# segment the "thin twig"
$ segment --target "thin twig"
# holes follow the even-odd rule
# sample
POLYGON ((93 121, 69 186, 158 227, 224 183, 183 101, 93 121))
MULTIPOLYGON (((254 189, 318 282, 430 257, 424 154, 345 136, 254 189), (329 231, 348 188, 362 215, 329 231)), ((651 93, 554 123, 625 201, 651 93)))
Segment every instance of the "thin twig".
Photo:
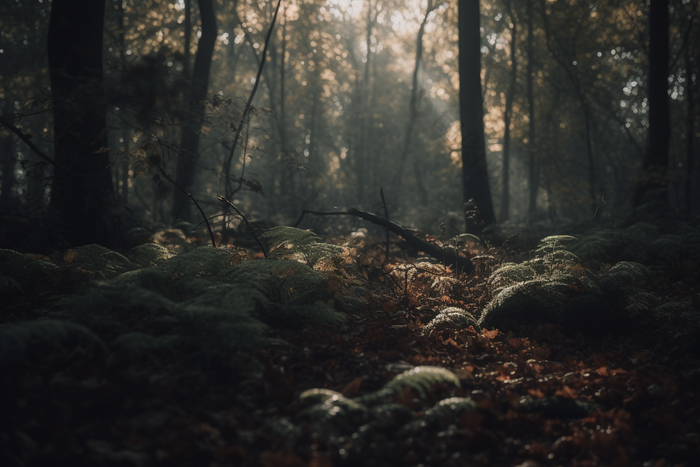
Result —
POLYGON ((197 201, 191 193, 183 188, 179 185, 169 176, 165 172, 160 165, 156 165, 157 168, 162 175, 177 188, 183 192, 195 205, 201 214, 207 226, 209 232, 213 247, 216 248, 216 244, 212 229, 209 223, 206 215, 202 209, 197 201))
MULTIPOLYGON (((266 59, 266 54, 275 24, 278 12, 280 8, 282 0, 279 0, 267 35, 261 57, 260 65, 256 77, 253 89, 243 110, 239 124, 237 128, 235 137, 232 142, 232 146, 224 165, 225 187, 226 191, 228 191, 231 164, 238 142, 242 129, 244 121, 245 122, 251 107, 252 102, 258 88, 266 59)), ((230 192, 225 194, 230 196, 230 192)))
POLYGON ((222 202, 227 204, 235 210, 245 223, 248 229, 262 250, 265 258, 269 257, 268 256, 267 252, 250 225, 246 217, 233 203, 223 196, 220 196, 216 198, 222 202))
POLYGON ((13 132, 32 149, 33 152, 57 169, 67 173, 73 176, 77 177, 77 175, 70 172, 70 170, 63 166, 59 164, 45 154, 29 139, 32 137, 24 133, 13 124, 3 119, 0 119, 0 123, 8 128, 13 132))

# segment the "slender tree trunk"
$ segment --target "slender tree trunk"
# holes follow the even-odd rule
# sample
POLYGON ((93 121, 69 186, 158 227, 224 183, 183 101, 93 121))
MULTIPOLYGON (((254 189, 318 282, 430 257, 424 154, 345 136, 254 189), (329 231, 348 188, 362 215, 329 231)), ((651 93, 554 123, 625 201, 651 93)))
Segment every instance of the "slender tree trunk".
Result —
POLYGON ((513 109, 513 104, 517 82, 517 26, 515 17, 511 9, 509 3, 507 7, 509 15, 513 25, 511 29, 511 38, 510 53, 511 67, 510 84, 506 94, 506 98, 504 116, 504 128, 502 169, 501 214, 501 222, 507 221, 509 217, 510 202, 510 146, 511 140, 510 131, 513 109))
MULTIPOLYGON (((562 68, 569 78, 574 88, 574 91, 583 111, 584 135, 586 150, 586 154, 589 176, 589 196, 591 204, 591 213, 595 212, 597 205, 597 201, 595 191, 595 180, 596 176, 595 167, 595 159, 592 142, 592 131, 591 124, 590 105, 582 88, 580 73, 575 69, 576 65, 571 66, 571 62, 576 60, 575 43, 571 46, 572 51, 568 57, 564 57, 556 52, 552 45, 552 34, 547 17, 545 0, 540 0, 541 12, 545 28, 547 49, 552 57, 562 68)), ((538 188, 533 184, 532 188, 536 190, 538 188)))
POLYGON ((51 8, 47 46, 54 115, 55 162, 68 170, 55 170, 52 188, 50 208, 60 224, 56 232, 59 236, 65 232, 65 238, 70 245, 82 245, 96 243, 112 248, 119 247, 118 231, 113 206, 113 187, 106 138, 106 124, 103 110, 102 69, 102 54, 105 0, 53 0, 51 8))
POLYGON ((584 131, 587 155, 589 178, 589 195, 591 202, 591 206, 592 212, 595 212, 597 205, 597 199, 595 189, 595 182, 596 172, 594 154, 592 143, 592 134, 591 123, 590 106, 580 89, 578 81, 577 82, 577 93, 583 109, 584 127, 584 131))
POLYGON ((356 162, 357 196, 357 202, 362 205, 367 191, 368 179, 368 172, 366 168, 369 159, 368 154, 369 141, 368 140, 368 132, 370 109, 369 99, 370 83, 371 49, 371 41, 373 29, 376 18, 376 13, 373 18, 374 7, 372 1, 368 0, 365 31, 366 53, 366 61, 364 65, 362 85, 360 91, 360 97, 359 146, 355 152, 356 162))
POLYGON ((12 193, 15 183, 14 169, 16 161, 13 152, 13 142, 12 138, 4 129, 0 135, 0 160, 2 163, 2 176, 0 190, 0 208, 4 209, 12 206, 12 193))
MULTIPOLYGON (((399 156, 399 161, 394 181, 394 186, 397 194, 401 194, 403 173, 407 161, 411 146, 411 142, 417 117, 422 116, 426 116, 431 112, 431 107, 424 108, 425 104, 419 101, 424 100, 424 96, 425 90, 418 91, 418 76, 422 60, 423 44, 423 38, 429 14, 437 7, 432 0, 428 0, 428 3, 425 15, 418 32, 416 42, 416 50, 412 82, 409 119, 405 134, 401 152, 399 156)), ((422 179, 417 175, 416 182, 416 187, 420 195, 422 203, 427 205, 427 190, 422 184, 422 179)), ((417 171, 414 163, 414 170, 417 171)), ((430 99, 425 99, 427 103, 430 99)))
POLYGON ((462 138, 462 170, 463 200, 466 205, 471 199, 478 206, 484 225, 476 225, 466 216, 466 228, 468 232, 480 234, 483 226, 495 223, 495 217, 489 184, 484 139, 483 106, 481 88, 481 56, 480 17, 479 0, 459 0, 459 51, 461 128, 462 138))
POLYGON ((695 165, 694 160, 695 122, 696 114, 693 77, 694 66, 693 57, 690 50, 690 44, 687 44, 684 53, 684 57, 686 73, 686 91, 687 95, 686 114, 687 135, 686 142, 686 166, 685 201, 687 213, 691 215, 694 211, 693 200, 693 186, 695 165))
MULTIPOLYGON (((183 126, 179 153, 177 162, 176 183, 181 187, 190 192, 193 190, 197 166, 198 149, 201 129, 204 119, 205 107, 201 105, 200 101, 206 100, 212 57, 217 34, 216 25, 216 18, 213 0, 198 0, 202 29, 192 74, 191 87, 188 102, 188 109, 183 126)), ((192 220, 191 201, 179 190, 175 190, 172 215, 173 219, 192 220)), ((192 32, 186 31, 186 36, 192 32)))
POLYGON ((669 156, 670 131, 670 109, 668 91, 669 59, 669 0, 651 0, 649 10, 649 73, 648 86, 649 120, 648 145, 641 175, 637 183, 634 196, 634 206, 640 205, 643 195, 654 189, 666 187, 667 183, 667 168, 669 156))
MULTIPOLYGON (((129 196, 129 182, 130 178, 129 171, 129 160, 128 156, 130 149, 130 130, 127 124, 123 124, 121 133, 122 143, 120 147, 121 157, 121 194, 121 202, 124 206, 128 206, 129 196)), ((119 12, 119 20, 118 39, 120 48, 119 53, 121 72, 125 73, 127 68, 125 30, 125 13, 122 1, 117 1, 119 12)))
POLYGON ((540 173, 539 166, 536 155, 536 135, 535 104, 533 87, 534 77, 534 30, 533 21, 534 9, 532 4, 533 0, 528 0, 527 5, 528 23, 527 44, 526 48, 528 57, 526 72, 526 81, 529 123, 529 131, 527 148, 528 154, 528 174, 529 196, 528 216, 529 220, 533 220, 536 216, 537 204, 537 197, 539 186, 539 179, 540 173))
POLYGON ((191 80, 190 60, 191 62, 191 44, 192 28, 191 21, 192 13, 191 0, 184 0, 184 9, 185 15, 183 27, 184 31, 184 42, 183 77, 187 80, 191 80))
POLYGON ((287 44, 286 33, 286 10, 285 8, 284 20, 282 24, 282 36, 280 60, 279 71, 280 69, 280 87, 279 91, 280 95, 280 101, 279 105, 280 109, 280 114, 279 118, 280 124, 279 131, 280 129, 280 142, 283 152, 286 153, 287 149, 286 120, 286 109, 285 105, 286 97, 286 48, 287 44))

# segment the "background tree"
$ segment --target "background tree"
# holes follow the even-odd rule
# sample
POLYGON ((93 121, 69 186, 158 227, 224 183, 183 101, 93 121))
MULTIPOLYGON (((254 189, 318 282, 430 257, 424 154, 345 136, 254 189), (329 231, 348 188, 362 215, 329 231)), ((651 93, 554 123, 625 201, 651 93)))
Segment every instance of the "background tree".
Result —
POLYGON ((51 199, 51 210, 69 245, 80 245, 96 243, 115 249, 120 244, 115 227, 115 213, 109 157, 106 141, 107 131, 104 114, 104 101, 102 93, 102 57, 104 1, 82 0, 56 0, 52 2, 47 45, 54 119, 55 161, 59 169, 55 170, 52 184, 51 199))
MULTIPOLYGON (((495 218, 489 185, 484 138, 483 109, 481 87, 481 48, 479 0, 459 0, 459 60, 460 82, 460 103, 462 146, 463 197, 465 204, 472 199, 478 207, 486 225, 495 222, 495 218)), ((467 218, 467 231, 480 230, 480 226, 476 226, 467 218)))
POLYGON ((653 189, 667 186, 667 169, 669 158, 669 145, 671 132, 670 125, 670 109, 668 91, 669 61, 669 0, 651 0, 649 6, 649 59, 648 78, 649 124, 648 144, 641 175, 637 183, 633 204, 638 205, 641 201, 645 193, 653 189))
MULTIPOLYGON (((201 32, 198 43, 196 56, 192 72, 190 88, 188 95, 177 162, 176 183, 185 190, 192 191, 198 167, 197 162, 199 154, 198 150, 200 137, 204 120, 205 108, 201 103, 206 100, 212 59, 217 33, 216 17, 213 0, 198 0, 201 25, 201 32)), ((193 221, 190 211, 191 201, 181 190, 175 190, 174 194, 172 218, 193 221)), ((187 26, 185 30, 186 42, 185 64, 187 70, 189 53, 189 36, 192 32, 187 26)), ((188 17, 190 12, 185 12, 188 17)))

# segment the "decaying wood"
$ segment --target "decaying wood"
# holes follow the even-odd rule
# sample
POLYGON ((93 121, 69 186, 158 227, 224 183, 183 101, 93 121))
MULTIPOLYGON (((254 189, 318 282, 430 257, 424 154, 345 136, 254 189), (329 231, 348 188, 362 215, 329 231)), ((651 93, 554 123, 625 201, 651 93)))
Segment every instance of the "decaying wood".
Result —
POLYGON ((423 252, 444 264, 462 272, 470 272, 475 268, 468 258, 459 256, 456 250, 452 249, 444 249, 436 244, 425 241, 416 236, 413 232, 395 223, 384 218, 368 212, 353 208, 347 210, 349 211, 327 212, 319 212, 304 210, 296 225, 298 225, 305 214, 324 215, 351 215, 355 216, 384 228, 393 233, 402 237, 407 243, 411 247, 423 252))

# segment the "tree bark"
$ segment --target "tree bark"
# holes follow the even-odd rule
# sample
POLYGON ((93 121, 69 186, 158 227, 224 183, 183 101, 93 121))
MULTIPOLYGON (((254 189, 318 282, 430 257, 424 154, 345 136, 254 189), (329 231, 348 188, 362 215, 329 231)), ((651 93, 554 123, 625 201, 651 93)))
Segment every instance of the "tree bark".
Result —
POLYGON ((15 182, 14 169, 16 161, 14 156, 12 136, 4 131, 0 135, 0 146, 1 150, 0 155, 0 163, 2 163, 2 176, 0 190, 0 208, 7 208, 12 206, 12 192, 15 182))
POLYGON ((513 25, 511 28, 511 37, 510 52, 511 68, 510 83, 506 94, 506 98, 504 116, 504 133, 503 144, 501 205, 501 222, 507 221, 509 217, 510 202, 510 178, 510 144, 511 140, 510 131, 515 93, 517 82, 517 26, 515 16, 509 3, 506 6, 510 19, 513 25))
POLYGON ((667 187, 667 168, 669 156, 670 130, 670 109, 668 91, 669 59, 669 0, 651 0, 649 10, 649 55, 648 88, 649 116, 648 144, 641 175, 637 182, 633 203, 637 207, 641 202, 644 195, 651 190, 667 187))
POLYGON ((97 243, 109 248, 119 247, 116 223, 112 180, 106 138, 106 124, 103 110, 102 79, 102 53, 105 0, 53 0, 51 9, 47 46, 49 70, 53 103, 55 150, 55 163, 68 169, 54 172, 50 208, 58 223, 56 235, 63 235, 66 241, 73 246, 97 243))
POLYGON ((480 19, 479 0, 459 0, 459 51, 461 128, 462 138, 462 170, 463 200, 465 205, 472 199, 479 208, 484 225, 475 225, 468 216, 465 216, 467 232, 479 235, 483 226, 495 223, 495 218, 489 184, 484 139, 483 106, 481 88, 481 54, 480 19))
POLYGON ((526 81, 529 123, 529 131, 527 148, 528 156, 528 171, 529 201, 528 214, 529 220, 533 220, 536 214, 539 185, 540 172, 536 155, 536 136, 535 113, 535 106, 533 86, 534 78, 534 30, 533 21, 534 9, 532 4, 533 0, 527 0, 527 6, 528 22, 527 45, 526 47, 528 59, 526 71, 526 81))
POLYGON ((696 114, 693 77, 694 65, 693 57, 690 48, 690 44, 687 44, 684 52, 684 56, 686 75, 686 91, 687 95, 686 112, 687 135, 686 148, 686 173, 685 194, 684 192, 687 214, 692 215, 694 211, 693 199, 694 163, 694 158, 695 124, 696 114))
MULTIPOLYGON (((202 29, 192 74, 191 89, 188 101, 188 111, 185 116, 186 120, 183 125, 180 148, 177 162, 176 183, 186 191, 192 192, 197 168, 198 146, 206 108, 199 103, 206 99, 212 58, 217 35, 215 14, 213 0, 198 0, 202 29)), ((179 190, 174 192, 173 208, 172 215, 173 219, 191 220, 193 216, 189 198, 179 190)), ((185 31, 186 35, 192 31, 185 31)))

